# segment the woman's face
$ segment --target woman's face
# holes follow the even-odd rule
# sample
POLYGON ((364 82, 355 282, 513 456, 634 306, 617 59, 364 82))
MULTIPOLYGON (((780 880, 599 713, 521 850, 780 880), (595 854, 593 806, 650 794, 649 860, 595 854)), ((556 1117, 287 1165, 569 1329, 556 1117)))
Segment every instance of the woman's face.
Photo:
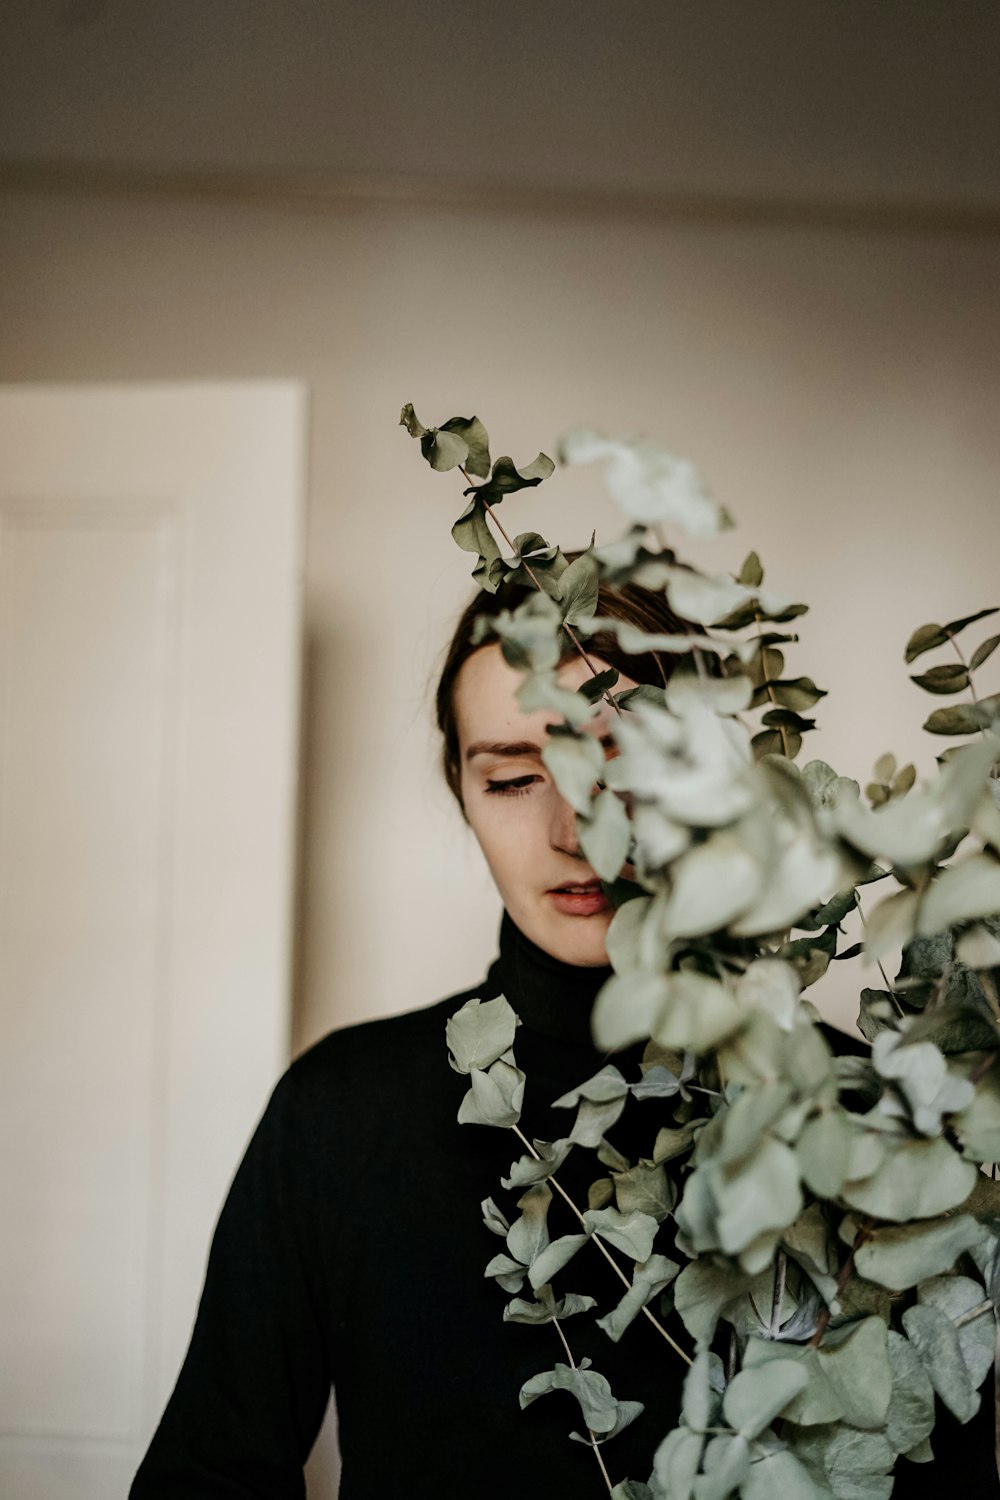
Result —
MULTIPOLYGON (((461 790, 466 817, 476 836, 508 913, 521 931, 548 954, 574 965, 595 966, 607 963, 605 937, 614 912, 595 874, 579 852, 574 812, 558 792, 540 756, 547 741, 546 726, 560 722, 559 714, 542 710, 525 714, 515 698, 523 675, 506 664, 496 643, 478 649, 463 665, 455 682, 454 703, 461 763, 461 790)), ((576 657, 559 670, 560 683, 573 689, 592 674, 585 663, 576 657)), ((584 731, 606 741, 610 753, 610 709, 606 703, 584 731)), ((631 679, 621 678, 617 691, 634 685, 631 679)))

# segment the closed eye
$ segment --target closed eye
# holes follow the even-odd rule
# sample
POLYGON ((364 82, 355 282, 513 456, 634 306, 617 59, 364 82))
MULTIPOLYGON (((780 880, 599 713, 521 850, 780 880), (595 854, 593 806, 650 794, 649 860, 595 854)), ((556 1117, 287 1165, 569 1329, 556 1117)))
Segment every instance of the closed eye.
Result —
POLYGON ((500 780, 487 780, 485 789, 486 793, 513 796, 525 794, 533 783, 541 781, 542 777, 532 774, 519 777, 500 780))

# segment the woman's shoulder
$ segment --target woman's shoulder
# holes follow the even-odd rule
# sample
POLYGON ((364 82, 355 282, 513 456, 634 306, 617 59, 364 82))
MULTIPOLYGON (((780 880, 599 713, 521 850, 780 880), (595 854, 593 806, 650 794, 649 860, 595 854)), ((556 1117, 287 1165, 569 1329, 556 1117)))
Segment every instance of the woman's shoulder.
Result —
POLYGON ((408 1011, 335 1028, 310 1046, 292 1062, 274 1089, 271 1106, 301 1117, 328 1118, 332 1108, 371 1111, 376 1105, 391 1098, 397 1107, 407 1096, 427 1097, 429 1080, 457 1078, 448 1065, 445 1037, 446 1020, 466 1001, 491 993, 485 984, 408 1011))

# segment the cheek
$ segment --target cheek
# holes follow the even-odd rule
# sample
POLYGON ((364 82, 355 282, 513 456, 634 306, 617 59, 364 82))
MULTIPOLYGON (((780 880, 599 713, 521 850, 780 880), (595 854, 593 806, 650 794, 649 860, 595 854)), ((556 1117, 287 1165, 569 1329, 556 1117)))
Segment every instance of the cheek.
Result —
POLYGON ((509 888, 513 882, 520 882, 523 873, 534 865, 537 840, 545 819, 544 796, 537 794, 508 798, 480 793, 466 802, 467 819, 497 885, 509 888))

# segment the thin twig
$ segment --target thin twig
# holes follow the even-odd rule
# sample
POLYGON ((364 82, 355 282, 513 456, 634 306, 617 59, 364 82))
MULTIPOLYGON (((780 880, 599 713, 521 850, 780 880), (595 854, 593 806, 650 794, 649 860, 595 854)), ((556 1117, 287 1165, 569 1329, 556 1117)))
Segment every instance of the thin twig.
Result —
POLYGON ((787 1258, 785 1250, 779 1250, 776 1260, 775 1266, 771 1312, 769 1326, 769 1338, 776 1339, 780 1326, 781 1313, 784 1299, 787 1270, 787 1258))
MULTIPOLYGON (((603 1460, 595 1433, 587 1427, 588 1434, 595 1457, 599 1465, 609 1493, 613 1493, 613 1485, 603 1460)), ((570 1367, 576 1372, 577 1366, 565 1335, 558 1319, 553 1317, 552 1322, 563 1345, 570 1367)))
MULTIPOLYGON (((834 1301, 841 1295, 853 1269, 856 1253, 872 1233, 877 1221, 874 1217, 870 1217, 859 1227, 850 1251, 837 1277, 835 1285, 834 1301)), ((817 1319, 816 1328, 807 1347, 819 1348, 831 1317, 831 1305, 825 1305, 821 1310, 817 1319)))
MULTIPOLYGON (((631 1290, 631 1283, 608 1249, 603 1240, 597 1232, 590 1232, 590 1239, 601 1252, 625 1287, 631 1290)), ((642 1312, 675 1352, 689 1365, 693 1363, 692 1359, 676 1342, 648 1308, 644 1306, 642 1312)), ((588 1228, 583 1214, 557 1180, 552 1174, 547 1180, 563 1199, 584 1228, 588 1228)), ((535 1160, 540 1160, 539 1154, 516 1124, 511 1129, 535 1160)))
MULTIPOLYGON (((766 657, 767 648, 763 643, 763 635, 761 627, 762 618, 759 611, 755 611, 755 618, 758 640, 761 647, 761 667, 764 678, 763 686, 767 689, 768 697, 775 708, 780 707, 773 689, 773 684, 769 678, 766 657)), ((790 759, 787 731, 785 724, 779 724, 778 727, 785 757, 790 759)))

